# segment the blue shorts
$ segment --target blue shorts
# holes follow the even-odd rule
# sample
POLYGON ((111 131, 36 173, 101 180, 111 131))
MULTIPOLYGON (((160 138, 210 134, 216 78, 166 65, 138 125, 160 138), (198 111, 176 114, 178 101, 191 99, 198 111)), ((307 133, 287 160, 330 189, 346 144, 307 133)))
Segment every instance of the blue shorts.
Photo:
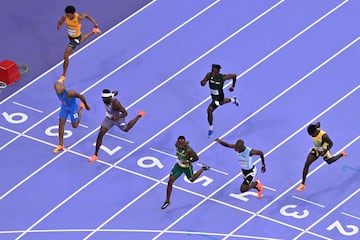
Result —
POLYGON ((77 103, 74 104, 70 106, 67 106, 61 105, 61 108, 59 114, 59 118, 61 118, 66 120, 69 115, 70 115, 71 122, 74 123, 78 121, 78 118, 79 104, 77 103))

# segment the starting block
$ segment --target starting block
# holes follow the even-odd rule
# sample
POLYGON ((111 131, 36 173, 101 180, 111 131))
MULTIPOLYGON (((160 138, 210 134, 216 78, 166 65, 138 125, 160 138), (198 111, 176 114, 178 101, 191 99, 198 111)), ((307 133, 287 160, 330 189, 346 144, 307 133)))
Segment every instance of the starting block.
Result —
POLYGON ((7 85, 11 85, 12 84, 16 81, 20 80, 20 75, 18 67, 16 63, 12 61, 8 60, 3 60, 5 61, 0 62, 0 81, 6 83, 7 85))

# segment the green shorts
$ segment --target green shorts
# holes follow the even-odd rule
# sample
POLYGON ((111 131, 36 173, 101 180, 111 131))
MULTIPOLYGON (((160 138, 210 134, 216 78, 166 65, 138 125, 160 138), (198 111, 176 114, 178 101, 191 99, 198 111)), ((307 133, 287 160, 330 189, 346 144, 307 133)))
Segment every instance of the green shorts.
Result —
POLYGON ((192 164, 187 168, 185 168, 181 167, 177 162, 172 169, 170 173, 170 175, 176 177, 174 178, 178 178, 183 173, 185 174, 187 178, 191 181, 193 180, 193 168, 192 164))

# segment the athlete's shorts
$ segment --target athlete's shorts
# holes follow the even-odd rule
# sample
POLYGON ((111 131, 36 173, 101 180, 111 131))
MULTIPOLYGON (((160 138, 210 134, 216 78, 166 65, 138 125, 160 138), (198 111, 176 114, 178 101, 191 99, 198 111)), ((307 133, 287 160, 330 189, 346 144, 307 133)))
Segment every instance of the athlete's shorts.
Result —
POLYGON ((59 114, 59 118, 65 119, 65 121, 70 114, 70 116, 71 122, 74 123, 78 121, 78 117, 79 106, 77 102, 76 103, 70 106, 67 106, 61 105, 61 108, 59 114))
POLYGON ((170 175, 176 177, 174 178, 178 178, 183 173, 185 174, 187 178, 191 181, 193 181, 193 168, 192 164, 187 168, 185 168, 181 167, 177 162, 172 169, 170 173, 170 175))
POLYGON ((325 155, 322 156, 320 154, 320 152, 315 148, 311 148, 310 153, 311 154, 317 159, 319 156, 320 158, 320 156, 325 160, 326 160, 332 157, 331 153, 329 152, 331 151, 327 151, 325 154, 325 155))
POLYGON ((120 129, 124 131, 127 126, 127 124, 125 120, 125 118, 121 118, 116 120, 117 121, 112 120, 108 117, 105 117, 101 125, 102 126, 108 129, 108 130, 112 128, 115 125, 120 128, 120 129))
POLYGON ((77 37, 72 37, 68 35, 68 36, 70 43, 69 41, 68 46, 74 49, 79 45, 81 41, 82 35, 80 35, 77 37))
POLYGON ((223 104, 224 100, 224 95, 222 94, 218 95, 211 95, 212 99, 211 104, 210 102, 210 106, 214 108, 214 109, 223 104))
POLYGON ((248 185, 249 185, 253 182, 253 178, 254 179, 257 172, 257 169, 255 165, 252 167, 253 168, 248 170, 242 169, 243 177, 244 181, 243 179, 243 184, 248 185))

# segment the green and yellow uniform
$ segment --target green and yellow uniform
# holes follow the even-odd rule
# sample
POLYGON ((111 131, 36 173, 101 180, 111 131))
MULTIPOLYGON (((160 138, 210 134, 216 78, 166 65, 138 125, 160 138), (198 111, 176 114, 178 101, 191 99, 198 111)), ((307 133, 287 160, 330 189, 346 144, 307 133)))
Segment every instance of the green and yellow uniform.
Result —
POLYGON ((179 147, 178 144, 175 144, 176 150, 177 161, 170 173, 170 175, 175 176, 173 177, 178 178, 183 172, 187 177, 190 181, 191 181, 193 177, 193 167, 192 165, 187 158, 187 156, 186 151, 191 148, 187 142, 183 147, 179 147))

